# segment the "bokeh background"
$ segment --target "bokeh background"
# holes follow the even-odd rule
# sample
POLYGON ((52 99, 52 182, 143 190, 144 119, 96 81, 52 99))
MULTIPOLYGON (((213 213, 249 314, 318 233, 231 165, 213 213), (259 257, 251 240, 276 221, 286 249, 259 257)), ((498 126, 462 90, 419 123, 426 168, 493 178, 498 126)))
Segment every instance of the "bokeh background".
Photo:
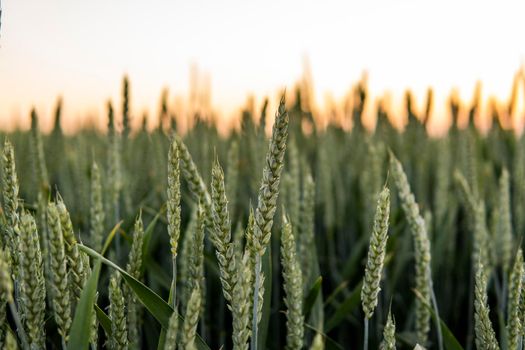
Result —
MULTIPOLYGON (((482 82, 482 97, 487 100, 491 95, 507 100, 515 75, 525 60, 524 20, 525 3, 521 1, 496 1, 414 0, 330 1, 275 0, 253 1, 229 0, 164 1, 104 0, 80 1, 52 0, 4 0, 0 44, 0 119, 2 128, 28 127, 31 106, 37 107, 44 131, 51 128, 54 106, 59 95, 64 99, 64 129, 68 133, 91 122, 104 129, 105 106, 108 99, 119 100, 122 76, 127 74, 131 80, 132 116, 158 113, 161 90, 168 88, 170 104, 181 118, 199 108, 220 118, 222 130, 231 127, 240 116, 240 110, 253 95, 251 102, 259 106, 267 95, 273 102, 283 88, 292 89, 301 79, 309 81, 321 121, 326 111, 343 101, 350 91, 352 84, 366 75, 372 99, 386 95, 392 108, 401 108, 404 91, 409 87, 421 102, 429 86, 435 89, 435 114, 430 124, 431 132, 437 132, 447 125, 446 100, 453 88, 466 102, 471 99, 477 82, 482 82)), ((150 127, 155 124, 157 118, 150 118, 150 127)), ((140 124, 140 118, 134 118, 135 125, 140 124)))

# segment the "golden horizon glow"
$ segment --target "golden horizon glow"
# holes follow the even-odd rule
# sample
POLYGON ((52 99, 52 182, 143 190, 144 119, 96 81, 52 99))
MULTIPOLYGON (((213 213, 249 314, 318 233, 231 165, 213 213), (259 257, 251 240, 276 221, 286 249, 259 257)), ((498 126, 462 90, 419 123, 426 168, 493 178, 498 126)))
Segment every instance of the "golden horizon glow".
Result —
MULTIPOLYGON (((521 37, 525 30, 525 3, 516 1, 429 1, 403 0, 394 2, 383 0, 361 1, 251 1, 229 0, 217 2, 205 0, 183 2, 158 0, 149 2, 116 0, 110 1, 94 0, 87 2, 52 0, 44 2, 35 0, 4 0, 0 33, 0 121, 5 129, 15 125, 28 126, 31 106, 36 107, 44 127, 49 129, 54 106, 59 95, 64 99, 65 130, 104 116, 107 99, 111 99, 119 112, 122 76, 128 74, 131 84, 132 110, 136 126, 144 111, 148 111, 151 123, 155 122, 162 90, 169 87, 171 107, 180 111, 187 109, 194 66, 199 68, 198 83, 211 91, 211 107, 230 125, 233 116, 238 116, 249 95, 254 95, 257 107, 266 95, 275 103, 276 97, 285 86, 290 92, 304 73, 304 61, 307 56, 312 77, 316 102, 321 110, 335 102, 341 104, 353 84, 361 78, 363 71, 367 72, 372 105, 377 97, 388 94, 393 110, 400 110, 405 89, 411 88, 421 109, 428 86, 434 89, 434 110, 436 129, 448 121, 446 101, 451 90, 457 89, 464 101, 470 101, 476 82, 483 82, 482 96, 486 102, 491 95, 506 101, 509 97, 515 73, 525 59, 525 42, 521 37)), ((517 100, 524 101, 522 88, 517 100)), ((523 111, 523 102, 519 102, 519 110, 523 111)))

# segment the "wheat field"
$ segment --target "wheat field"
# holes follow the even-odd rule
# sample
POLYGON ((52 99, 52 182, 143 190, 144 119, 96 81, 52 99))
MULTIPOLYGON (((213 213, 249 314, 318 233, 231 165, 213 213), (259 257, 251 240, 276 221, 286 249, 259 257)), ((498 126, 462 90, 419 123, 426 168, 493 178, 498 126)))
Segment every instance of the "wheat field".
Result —
POLYGON ((448 108, 453 124, 444 137, 430 137, 426 130, 429 107, 418 113, 406 102, 407 125, 402 131, 392 125, 393 116, 380 106, 376 109, 377 125, 373 131, 363 126, 363 111, 368 91, 358 84, 348 118, 353 128, 347 129, 334 122, 319 128, 311 111, 301 103, 301 92, 281 96, 277 109, 244 110, 240 129, 223 136, 214 123, 196 116, 194 126, 182 135, 168 105, 162 104, 158 128, 131 130, 128 81, 124 82, 122 109, 107 105, 107 131, 85 128, 70 136, 62 133, 60 103, 51 133, 41 133, 37 111, 31 112, 31 129, 2 135, 2 209, 0 217, 0 344, 3 349, 335 349, 521 349, 525 332, 525 268, 521 247, 525 230, 525 138, 504 126, 514 104, 493 109, 493 126, 484 134, 474 124, 480 101, 467 105, 452 99, 448 108), (276 113, 270 136, 265 132, 272 113, 276 113), (461 112, 469 116, 465 126, 458 125, 461 112))

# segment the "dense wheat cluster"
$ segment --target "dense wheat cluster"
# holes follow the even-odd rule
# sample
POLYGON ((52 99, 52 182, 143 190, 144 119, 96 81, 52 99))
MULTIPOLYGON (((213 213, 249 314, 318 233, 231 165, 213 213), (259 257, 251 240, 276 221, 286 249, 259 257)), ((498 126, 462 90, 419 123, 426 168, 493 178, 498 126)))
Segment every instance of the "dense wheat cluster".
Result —
POLYGON ((377 127, 371 132, 362 123, 367 91, 358 84, 348 116, 353 126, 349 131, 334 123, 320 129, 300 94, 279 101, 270 137, 266 133, 268 102, 261 111, 245 110, 240 130, 221 136, 214 124, 196 116, 194 128, 181 135, 168 105, 163 102, 157 130, 131 130, 130 83, 124 80, 122 109, 108 104, 108 131, 82 130, 71 136, 62 134, 60 104, 56 109, 55 126, 50 135, 40 132, 37 111, 31 113, 32 129, 3 135, 0 273, 0 349, 45 349, 320 349, 521 349, 525 332, 525 268, 521 246, 525 229, 525 139, 504 128, 501 121, 513 111, 494 109, 493 127, 484 135, 474 125, 480 100, 467 107, 451 99, 449 112, 454 123, 445 136, 432 139, 425 130, 432 102, 419 114, 407 96, 407 124, 403 132, 393 127, 384 108, 377 108, 377 127), (458 127, 459 114, 465 112, 469 117, 466 127, 458 127))

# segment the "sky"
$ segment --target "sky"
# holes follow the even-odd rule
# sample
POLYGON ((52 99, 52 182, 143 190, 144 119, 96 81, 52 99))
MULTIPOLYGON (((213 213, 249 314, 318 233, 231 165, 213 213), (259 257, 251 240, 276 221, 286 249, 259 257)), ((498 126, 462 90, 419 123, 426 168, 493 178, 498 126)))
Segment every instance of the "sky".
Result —
POLYGON ((109 98, 120 108, 121 78, 127 73, 131 82, 132 111, 134 116, 141 116, 145 110, 156 116, 162 89, 169 88, 170 103, 181 109, 188 99, 191 72, 199 71, 199 84, 211 88, 211 105, 226 121, 236 116, 251 94, 259 104, 266 95, 274 102, 282 88, 291 89, 303 73, 307 61, 312 74, 316 99, 321 106, 328 100, 340 100, 366 70, 370 91, 378 96, 389 90, 394 100, 400 100, 405 89, 411 88, 420 100, 430 85, 435 89, 437 111, 443 105, 451 89, 456 88, 464 99, 469 100, 477 80, 483 82, 483 96, 496 95, 502 99, 508 98, 514 74, 525 61, 524 19, 525 5, 524 1, 396 0, 339 1, 279 0, 213 0, 170 1, 98 0, 82 1, 60 0, 2 0, 2 20, 0 32, 0 127, 27 126, 31 107, 35 105, 45 127, 49 127, 55 102, 60 95, 64 101, 65 129, 74 128, 91 119, 105 115, 106 104, 109 98))

